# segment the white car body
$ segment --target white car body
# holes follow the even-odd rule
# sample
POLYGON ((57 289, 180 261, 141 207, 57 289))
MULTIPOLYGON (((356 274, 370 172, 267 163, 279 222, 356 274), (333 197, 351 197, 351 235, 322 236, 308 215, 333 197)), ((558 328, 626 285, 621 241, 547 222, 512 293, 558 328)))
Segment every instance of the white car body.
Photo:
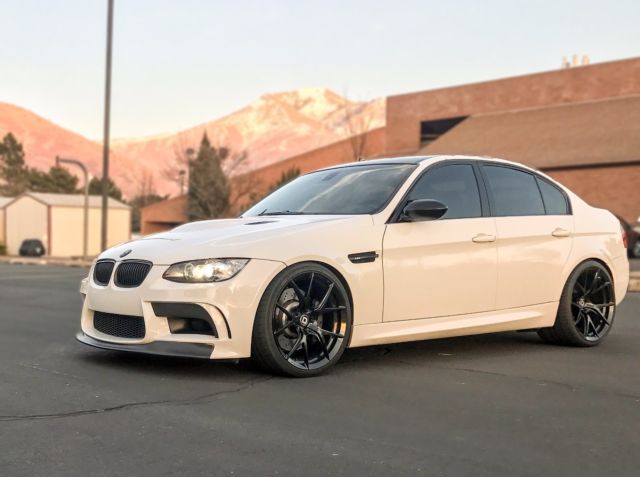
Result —
POLYGON ((417 164, 415 169, 383 209, 371 215, 290 215, 240 218, 197 222, 111 248, 97 258, 114 260, 116 268, 126 260, 144 260, 154 264, 141 286, 133 288, 117 287, 112 278, 105 287, 94 282, 92 270, 80 286, 84 299, 79 340, 98 347, 169 354, 227 359, 244 358, 251 356, 252 330, 258 306, 268 284, 286 268, 301 262, 320 262, 336 272, 347 284, 353 309, 353 329, 348 347, 352 347, 513 330, 546 328, 554 324, 563 287, 572 271, 584 260, 597 260, 609 270, 613 280, 616 305, 625 297, 629 276, 629 266, 618 222, 610 212, 592 207, 561 185, 570 200, 571 214, 512 217, 485 216, 467 219, 388 223, 405 194, 425 169, 444 161, 479 161, 483 163, 514 164, 496 159, 455 156, 398 158, 387 162, 417 164), (162 277, 171 264, 196 259, 235 257, 251 259, 243 270, 227 281, 201 284, 171 282, 162 277), (166 317, 154 313, 152 302, 197 303, 212 317, 218 336, 171 333, 166 317), (143 317, 147 332, 141 339, 121 338, 98 332, 93 325, 94 311, 143 317), (372 261, 353 263, 348 256, 373 251, 377 257, 372 261), (162 348, 150 346, 157 343, 175 345, 162 348))

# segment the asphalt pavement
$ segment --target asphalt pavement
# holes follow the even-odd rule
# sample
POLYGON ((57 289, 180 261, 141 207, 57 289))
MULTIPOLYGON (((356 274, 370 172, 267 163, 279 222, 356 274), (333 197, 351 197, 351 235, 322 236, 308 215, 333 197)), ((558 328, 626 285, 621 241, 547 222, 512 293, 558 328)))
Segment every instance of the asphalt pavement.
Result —
POLYGON ((638 476, 640 460, 640 294, 630 294, 619 308, 612 332, 604 344, 591 350, 543 345, 534 333, 507 333, 349 350, 331 374, 303 381, 260 374, 247 363, 149 357, 90 349, 76 342, 80 305, 78 282, 85 270, 78 268, 0 265, 0 476, 36 476, 309 475, 542 476, 638 476))

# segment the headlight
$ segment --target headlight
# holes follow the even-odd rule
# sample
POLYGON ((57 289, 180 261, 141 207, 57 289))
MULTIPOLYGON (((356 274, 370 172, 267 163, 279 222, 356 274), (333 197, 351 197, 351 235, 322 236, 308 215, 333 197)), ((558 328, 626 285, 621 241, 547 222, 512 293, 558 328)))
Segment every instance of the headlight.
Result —
POLYGON ((243 269, 249 261, 249 259, 233 258, 225 259, 207 259, 182 262, 171 265, 163 274, 163 278, 171 281, 185 283, 200 283, 217 282, 227 280, 233 277, 243 269))

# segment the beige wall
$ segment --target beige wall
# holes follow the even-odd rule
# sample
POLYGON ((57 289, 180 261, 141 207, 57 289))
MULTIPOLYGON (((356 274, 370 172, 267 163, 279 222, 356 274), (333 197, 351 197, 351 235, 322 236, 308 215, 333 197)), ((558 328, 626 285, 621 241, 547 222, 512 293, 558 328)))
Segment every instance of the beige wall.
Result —
MULTIPOLYGON (((83 252, 83 207, 72 207, 52 206, 51 211, 51 247, 50 256, 70 257, 81 256, 83 252)), ((131 216, 130 209, 110 209, 108 213, 108 247, 130 240, 131 234, 130 226, 131 216)), ((101 251, 100 247, 101 213, 100 208, 89 208, 89 227, 88 256, 98 255, 101 251)))
POLYGON ((5 218, 4 209, 0 209, 0 244, 6 244, 5 229, 5 218))
POLYGON ((48 206, 28 196, 24 196, 9 204, 5 207, 6 223, 7 253, 10 255, 17 255, 22 241, 26 239, 40 239, 43 243, 48 254, 47 225, 48 206))

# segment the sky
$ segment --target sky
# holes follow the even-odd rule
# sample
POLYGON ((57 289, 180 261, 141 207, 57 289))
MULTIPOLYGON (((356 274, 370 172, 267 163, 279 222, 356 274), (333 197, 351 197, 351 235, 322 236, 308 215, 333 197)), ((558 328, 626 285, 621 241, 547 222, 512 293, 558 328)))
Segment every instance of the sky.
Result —
MULTIPOLYGON (((112 106, 112 137, 136 137, 177 131, 229 114, 265 94, 307 87, 326 87, 359 100, 559 68, 563 56, 588 54, 593 63, 640 56, 640 0, 595 1, 591 0, 453 0, 447 1, 415 0, 115 0, 112 106)), ((0 101, 22 106, 64 127, 94 140, 102 135, 106 20, 106 0, 0 0, 0 101)))

